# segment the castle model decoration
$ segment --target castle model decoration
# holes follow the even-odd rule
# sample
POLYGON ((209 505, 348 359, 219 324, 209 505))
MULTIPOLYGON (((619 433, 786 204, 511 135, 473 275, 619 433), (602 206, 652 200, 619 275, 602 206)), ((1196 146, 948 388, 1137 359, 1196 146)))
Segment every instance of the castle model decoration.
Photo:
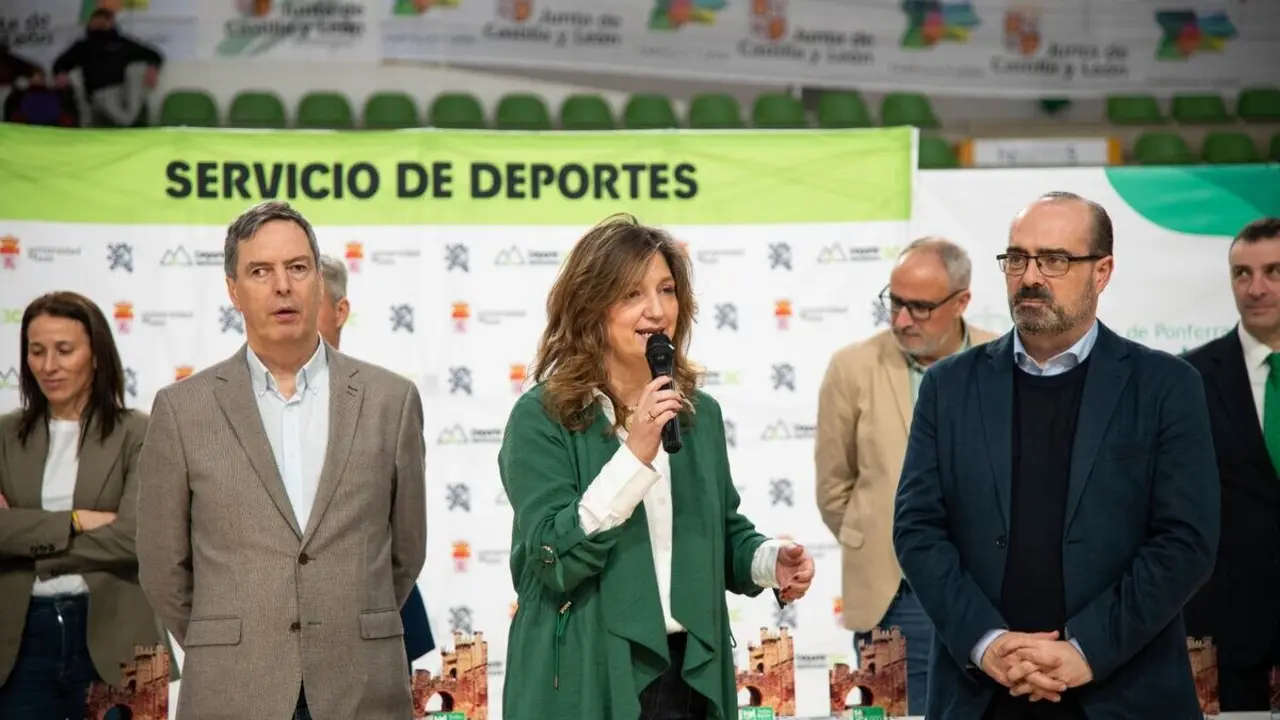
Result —
POLYGON ((161 644, 153 646, 136 646, 134 661, 122 663, 123 676, 121 687, 113 687, 100 682, 92 684, 87 695, 87 719, 92 720, 167 720, 171 663, 168 649, 161 644))
POLYGON ((470 635, 455 631, 453 635, 454 650, 441 650, 441 673, 437 676, 426 670, 415 670, 411 682, 415 720, 421 720, 431 714, 445 712, 461 712, 467 720, 488 720, 488 676, 487 643, 480 631, 470 635), (439 696, 439 706, 428 709, 433 698, 439 696))
POLYGON ((856 670, 843 663, 837 663, 829 670, 830 710, 834 715, 843 715, 849 707, 883 707, 887 716, 903 716, 907 715, 906 658, 906 643, 898 627, 873 630, 869 639, 859 639, 856 650, 859 654, 859 666, 856 670), (855 704, 849 703, 848 698, 854 689, 859 690, 860 700, 855 704))
POLYGON ((759 644, 748 644, 748 665, 746 669, 740 668, 737 673, 737 687, 740 692, 745 689, 749 694, 749 706, 771 707, 778 716, 795 716, 795 672, 793 642, 788 628, 783 627, 776 633, 761 627, 759 644))

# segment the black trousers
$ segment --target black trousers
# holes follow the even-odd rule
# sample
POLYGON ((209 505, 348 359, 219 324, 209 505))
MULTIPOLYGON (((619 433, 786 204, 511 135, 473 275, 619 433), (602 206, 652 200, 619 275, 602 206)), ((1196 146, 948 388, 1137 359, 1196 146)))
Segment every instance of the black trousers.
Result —
POLYGON ((1072 696, 1068 693, 1057 703, 1042 700, 1033 703, 1025 696, 1014 697, 1010 695, 1008 689, 1000 688, 992 699, 984 716, 984 720, 1086 720, 1084 713, 1072 696))
POLYGON ((708 709, 708 700, 688 686, 681 676, 688 636, 682 632, 667 636, 671 663, 669 669, 643 689, 640 695, 641 713, 640 720, 705 720, 708 709))
POLYGON ((1238 666, 1224 664, 1221 650, 1219 654, 1218 674, 1219 678, 1219 703, 1221 712, 1259 712, 1271 710, 1271 691, 1270 682, 1273 667, 1280 667, 1280 633, 1273 639, 1269 655, 1260 662, 1252 666, 1238 666))

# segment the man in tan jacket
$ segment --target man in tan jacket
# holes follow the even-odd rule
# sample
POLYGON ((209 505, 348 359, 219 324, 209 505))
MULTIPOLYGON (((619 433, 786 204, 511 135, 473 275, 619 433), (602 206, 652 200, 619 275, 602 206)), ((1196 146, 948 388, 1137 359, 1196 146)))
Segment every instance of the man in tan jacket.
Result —
POLYGON ((228 227, 224 268, 231 300, 244 317, 247 344, 230 358, 157 394, 139 463, 140 483, 137 538, 140 582, 148 599, 185 652, 177 720, 406 720, 413 712, 400 611, 424 564, 426 527, 423 414, 419 393, 410 380, 341 354, 320 339, 316 322, 323 295, 317 241, 309 223, 286 204, 271 202, 252 207, 228 227))
POLYGON ((928 237, 911 242, 902 252, 880 299, 889 314, 891 329, 840 349, 831 359, 820 392, 815 454, 817 499, 822 518, 843 548, 843 614, 846 627, 862 636, 875 628, 898 627, 906 642, 908 682, 908 715, 923 715, 927 689, 927 670, 933 627, 903 578, 893 547, 892 532, 895 495, 903 462, 917 388, 926 368, 938 359, 992 339, 995 334, 966 324, 961 317, 970 299, 971 263, 964 249, 942 238, 928 237))

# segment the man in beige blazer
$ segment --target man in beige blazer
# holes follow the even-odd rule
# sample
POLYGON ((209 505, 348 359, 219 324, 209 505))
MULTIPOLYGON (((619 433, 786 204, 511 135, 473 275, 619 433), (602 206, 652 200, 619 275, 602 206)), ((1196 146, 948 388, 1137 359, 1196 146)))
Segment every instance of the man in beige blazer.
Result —
POLYGON ((228 227, 224 269, 231 301, 244 316, 247 345, 230 358, 157 394, 141 459, 137 546, 143 590, 185 652, 177 720, 407 720, 413 713, 399 610, 417 579, 425 558, 425 515, 423 417, 419 393, 411 382, 382 368, 342 355, 320 339, 316 322, 322 295, 318 246, 311 225, 287 204, 272 202, 252 207, 228 227))
POLYGON ((902 576, 891 539, 895 496, 904 458, 916 392, 925 369, 936 360, 995 338, 993 333, 965 324, 962 315, 970 299, 971 263, 964 249, 942 238, 926 237, 913 242, 902 251, 880 300, 888 311, 892 328, 838 350, 831 359, 820 390, 815 456, 817 501, 824 522, 840 543, 843 557, 843 614, 846 627, 862 636, 875 628, 899 627, 907 644, 908 714, 923 715, 927 688, 927 668, 933 628, 902 576))

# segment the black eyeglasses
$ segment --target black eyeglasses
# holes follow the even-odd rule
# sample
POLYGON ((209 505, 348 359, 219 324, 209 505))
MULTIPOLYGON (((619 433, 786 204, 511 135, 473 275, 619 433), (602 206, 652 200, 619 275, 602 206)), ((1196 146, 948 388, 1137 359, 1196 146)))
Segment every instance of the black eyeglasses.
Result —
POLYGON ((913 301, 905 300, 901 298, 894 297, 886 286, 879 296, 880 305, 887 309, 891 318, 895 316, 905 308, 913 319, 917 321, 924 321, 929 319, 933 311, 956 297, 967 288, 962 288, 955 291, 938 302, 913 301))
POLYGON ((1013 276, 1020 276, 1028 269, 1030 261, 1035 260, 1040 273, 1048 277, 1062 276, 1067 273, 1073 263, 1095 261, 1109 256, 1105 255, 1094 255, 1074 256, 1062 253, 1050 253, 1039 255, 1031 255, 1023 253, 1004 253, 996 256, 1001 269, 1005 274, 1013 276))

